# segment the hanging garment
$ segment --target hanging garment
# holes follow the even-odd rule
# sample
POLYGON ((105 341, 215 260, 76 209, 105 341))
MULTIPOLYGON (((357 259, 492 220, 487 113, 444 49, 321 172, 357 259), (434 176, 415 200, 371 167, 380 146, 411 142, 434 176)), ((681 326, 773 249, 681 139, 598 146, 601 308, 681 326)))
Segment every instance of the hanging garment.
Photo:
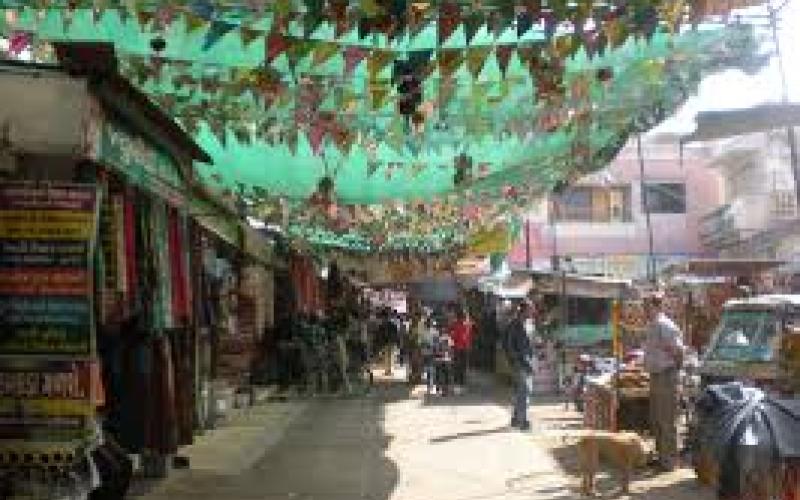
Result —
POLYGON ((153 362, 151 376, 149 413, 147 423, 145 448, 161 455, 167 455, 176 453, 178 444, 176 410, 174 370, 172 359, 172 349, 169 339, 165 334, 154 338, 151 344, 153 362))
POLYGON ((136 213, 134 201, 134 195, 130 192, 126 192, 124 200, 124 220, 123 224, 124 240, 124 245, 123 249, 125 256, 124 260, 125 264, 126 284, 126 295, 128 311, 132 310, 137 291, 137 269, 136 236, 136 213))
POLYGON ((168 246, 170 278, 172 321, 174 326, 181 326, 188 324, 188 318, 185 269, 182 235, 181 236, 179 215, 174 208, 170 208, 168 220, 168 246))
POLYGON ((169 331, 172 348, 172 361, 174 369, 174 385, 177 440, 179 446, 192 444, 194 423, 193 418, 194 403, 193 392, 193 365, 192 361, 194 348, 190 331, 186 329, 174 329, 169 331))

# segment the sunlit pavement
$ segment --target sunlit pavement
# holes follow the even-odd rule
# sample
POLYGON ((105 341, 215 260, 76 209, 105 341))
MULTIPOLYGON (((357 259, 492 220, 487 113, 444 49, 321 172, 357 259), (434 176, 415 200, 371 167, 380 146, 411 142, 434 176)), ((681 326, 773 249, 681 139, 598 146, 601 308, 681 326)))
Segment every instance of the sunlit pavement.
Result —
MULTIPOLYGON (((252 412, 245 424, 233 424, 217 431, 191 449, 192 470, 174 472, 143 498, 148 500, 173 499, 235 499, 239 500, 310 499, 434 500, 553 499, 579 498, 574 467, 574 441, 568 434, 579 425, 576 414, 564 410, 563 404, 539 401, 532 410, 534 429, 526 434, 509 429, 504 390, 489 382, 485 377, 475 377, 467 394, 448 397, 428 397, 422 387, 411 390, 397 380, 380 379, 371 396, 351 399, 323 399, 307 402, 270 403, 252 412), (254 449, 261 452, 261 458, 250 460, 254 449)), ((710 499, 714 497, 697 486, 690 471, 680 471, 668 476, 637 478, 630 498, 659 499, 710 499)), ((618 497, 614 481, 604 477, 599 487, 603 497, 618 497)))

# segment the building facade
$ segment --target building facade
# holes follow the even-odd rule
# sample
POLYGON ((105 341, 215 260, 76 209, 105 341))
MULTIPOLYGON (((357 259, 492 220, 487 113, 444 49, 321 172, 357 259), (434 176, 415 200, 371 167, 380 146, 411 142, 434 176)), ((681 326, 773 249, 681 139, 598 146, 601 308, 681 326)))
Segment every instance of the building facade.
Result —
POLYGON ((636 141, 632 140, 606 169, 582 179, 559 195, 551 195, 532 209, 522 238, 510 253, 510 264, 516 268, 551 269, 557 261, 563 268, 580 273, 630 279, 646 278, 652 245, 653 261, 658 269, 685 258, 709 256, 709 249, 704 246, 700 229, 706 216, 722 203, 722 182, 719 173, 707 168, 708 152, 705 147, 681 148, 675 143, 644 142, 642 146, 644 162, 644 184, 636 141), (645 197, 650 208, 649 222, 644 206, 645 197))
POLYGON ((707 214, 701 221, 701 239, 704 245, 722 257, 753 259, 777 259, 791 261, 800 261, 800 229, 792 170, 786 130, 778 130, 769 132, 752 134, 714 143, 710 148, 712 159, 709 165, 719 172, 723 180, 723 202, 721 206, 707 214))

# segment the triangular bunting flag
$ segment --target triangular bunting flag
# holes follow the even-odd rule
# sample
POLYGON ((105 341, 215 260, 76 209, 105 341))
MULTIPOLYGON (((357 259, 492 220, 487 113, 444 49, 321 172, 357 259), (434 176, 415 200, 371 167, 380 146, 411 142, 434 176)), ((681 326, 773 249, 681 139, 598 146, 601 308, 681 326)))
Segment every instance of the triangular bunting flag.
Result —
POLYGON ((349 0, 330 0, 329 5, 330 17, 335 27, 334 37, 338 38, 342 37, 349 29, 348 8, 349 0))
POLYGON ((521 38, 532 28, 533 24, 533 15, 528 11, 527 10, 520 12, 517 16, 516 20, 517 32, 517 36, 521 38))
POLYGON ((274 60, 288 49, 289 45, 289 41, 284 35, 277 31, 273 31, 266 37, 266 63, 271 64, 274 60))
POLYGON ((370 90, 371 104, 373 109, 377 110, 383 107, 389 94, 389 89, 387 85, 383 84, 370 84, 369 89, 370 90))
POLYGON ((408 53, 408 62, 413 72, 418 75, 421 75, 429 64, 430 63, 433 52, 432 50, 419 50, 417 51, 412 51, 408 53))
POLYGON ((497 11, 493 12, 490 18, 490 28, 494 34, 495 38, 499 38, 506 30, 514 24, 516 12, 514 4, 511 2, 503 2, 497 11))
POLYGON ((313 60, 313 65, 318 66, 323 64, 339 51, 339 47, 336 43, 328 42, 319 42, 314 49, 313 60))
POLYGON ((318 121, 313 123, 308 131, 307 136, 313 154, 317 156, 321 155, 323 143, 326 131, 325 123, 318 121))
POLYGON ((370 55, 368 59, 368 72, 371 80, 376 78, 378 74, 388 66, 394 58, 394 53, 389 50, 374 50, 370 55))
MULTIPOLYGON (((150 11, 141 10, 136 13, 137 19, 142 30, 142 31, 146 31, 149 25, 153 21, 155 14, 150 11)), ((65 20, 67 16, 65 12, 64 13, 65 20)))
POLYGON ((206 24, 206 21, 199 16, 192 13, 186 13, 184 17, 185 17, 185 23, 188 34, 191 34, 201 28, 206 24))
POLYGON ((295 127, 290 127, 284 130, 284 140, 291 154, 297 154, 298 146, 298 129, 295 127))
POLYGON ((467 50, 467 66, 473 78, 477 79, 485 63, 488 56, 492 50, 492 46, 486 46, 482 47, 474 47, 467 50))
POLYGON ((440 9, 438 23, 438 41, 440 45, 445 43, 454 33, 461 23, 461 9, 459 5, 451 1, 449 1, 440 6, 440 9))
POLYGON ((430 8, 430 4, 426 2, 413 2, 409 13, 408 20, 409 33, 411 37, 415 37, 428 25, 427 18, 427 12, 430 8))
POLYGON ((504 79, 508 70, 509 62, 513 52, 513 46, 509 45, 498 45, 496 48, 496 55, 498 66, 502 75, 504 79))
POLYGON ((261 35, 261 32, 257 30, 245 27, 241 27, 239 30, 242 44, 244 47, 248 47, 253 41, 261 35))
MULTIPOLYGON (((309 38, 320 26, 323 22, 325 18, 321 12, 314 10, 308 10, 303 16, 303 33, 305 38, 309 38)), ((305 0, 308 2, 310 1, 315 3, 320 0, 305 0)))
POLYGON ((344 57, 345 61, 344 70, 345 76, 349 77, 353 72, 360 62, 364 60, 369 54, 369 50, 364 48, 353 46, 348 46, 344 52, 344 57))
POLYGON ((439 52, 438 57, 439 68, 441 76, 444 79, 450 78, 458 69, 464 61, 464 51, 461 49, 444 49, 439 52))
POLYGON ((484 23, 484 17, 481 11, 476 10, 468 16, 466 18, 464 21, 464 26, 466 42, 468 46, 472 41, 481 27, 484 23))
POLYGON ((227 34, 237 26, 234 24, 222 21, 213 21, 211 22, 202 47, 203 50, 208 50, 227 34))

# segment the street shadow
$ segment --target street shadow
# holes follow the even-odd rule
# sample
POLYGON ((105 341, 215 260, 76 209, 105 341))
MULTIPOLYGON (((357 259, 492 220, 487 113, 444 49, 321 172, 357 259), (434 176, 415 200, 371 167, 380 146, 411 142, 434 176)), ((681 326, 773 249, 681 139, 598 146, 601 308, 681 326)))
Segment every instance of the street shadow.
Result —
POLYGON ((222 474, 216 471, 190 470, 184 471, 180 481, 172 481, 156 495, 145 496, 144 500, 349 500, 355 499, 389 500, 398 484, 399 474, 397 464, 386 455, 393 438, 385 431, 385 409, 388 402, 400 400, 408 395, 407 385, 397 382, 381 381, 370 394, 357 398, 339 399, 335 398, 315 400, 286 430, 275 444, 267 449, 252 467, 239 474, 222 474))
MULTIPOLYGON (((666 499, 675 500, 710 500, 714 498, 713 492, 702 486, 692 477, 681 477, 660 474, 650 468, 644 468, 636 471, 631 483, 631 491, 628 495, 621 492, 616 472, 611 467, 601 464, 600 472, 596 479, 596 487, 597 493, 593 498, 613 499, 662 500, 666 499)), ((579 490, 580 480, 580 470, 577 459, 577 444, 574 439, 568 440, 560 446, 551 448, 551 453, 563 471, 573 479, 571 487, 576 499, 582 497, 579 490)))
POLYGON ((446 443, 462 439, 481 437, 496 434, 501 434, 511 432, 520 432, 508 426, 503 426, 503 427, 465 432, 442 436, 430 439, 429 444, 439 444, 446 443))
POLYGON ((252 472, 260 484, 258 499, 289 498, 308 500, 324 499, 329 500, 364 498, 372 500, 389 500, 398 484, 398 467, 386 454, 393 438, 385 431, 385 409, 388 404, 409 398, 408 384, 397 380, 378 380, 370 394, 360 398, 320 401, 290 428, 283 440, 272 453, 266 454, 252 472))

